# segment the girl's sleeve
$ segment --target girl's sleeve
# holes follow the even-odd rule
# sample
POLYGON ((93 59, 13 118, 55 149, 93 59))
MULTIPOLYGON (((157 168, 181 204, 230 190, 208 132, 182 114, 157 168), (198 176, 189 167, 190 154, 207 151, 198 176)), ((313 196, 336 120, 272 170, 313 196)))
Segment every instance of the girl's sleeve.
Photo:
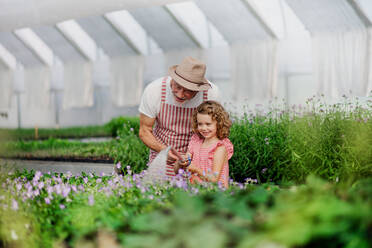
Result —
POLYGON ((193 134, 189 143, 188 147, 188 151, 192 154, 194 154, 194 149, 196 145, 196 143, 197 145, 199 141, 200 143, 200 139, 199 136, 197 134, 193 134))
POLYGON ((209 156, 212 160, 214 155, 216 148, 220 146, 225 146, 226 150, 227 150, 228 160, 231 158, 234 152, 233 144, 231 142, 228 138, 225 138, 217 143, 215 147, 209 152, 209 156))

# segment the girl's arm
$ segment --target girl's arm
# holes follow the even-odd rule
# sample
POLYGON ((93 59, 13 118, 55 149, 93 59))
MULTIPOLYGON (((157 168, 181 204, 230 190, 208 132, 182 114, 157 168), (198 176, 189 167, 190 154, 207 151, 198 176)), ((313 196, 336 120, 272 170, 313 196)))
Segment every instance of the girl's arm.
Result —
POLYGON ((211 182, 217 182, 221 172, 224 164, 226 163, 228 156, 225 146, 220 146, 216 148, 213 159, 213 168, 211 173, 204 174, 202 170, 198 167, 193 164, 193 163, 187 168, 190 172, 198 174, 199 177, 203 180, 211 182))

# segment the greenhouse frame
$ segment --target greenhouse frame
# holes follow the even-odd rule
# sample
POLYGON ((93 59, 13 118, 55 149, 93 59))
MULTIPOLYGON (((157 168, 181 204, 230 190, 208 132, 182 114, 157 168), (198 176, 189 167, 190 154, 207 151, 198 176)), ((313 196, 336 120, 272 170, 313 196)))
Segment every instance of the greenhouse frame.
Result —
POLYGON ((207 63, 207 78, 220 87, 221 99, 227 109, 239 111, 248 106, 264 105, 275 99, 284 99, 287 106, 301 104, 314 95, 321 94, 330 102, 338 101, 344 96, 367 98, 372 92, 372 2, 368 0, 197 0, 193 1, 159 0, 129 0, 83 1, 0 0, 0 127, 12 128, 41 127, 56 127, 103 124, 119 115, 138 115, 137 109, 145 86, 152 81, 167 74, 168 67, 179 63, 186 56, 193 56, 207 63))

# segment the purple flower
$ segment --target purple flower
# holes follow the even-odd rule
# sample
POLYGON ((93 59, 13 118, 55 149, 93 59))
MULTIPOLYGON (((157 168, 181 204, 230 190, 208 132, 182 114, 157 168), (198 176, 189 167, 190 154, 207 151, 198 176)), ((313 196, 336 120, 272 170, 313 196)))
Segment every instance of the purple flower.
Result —
POLYGON ((65 205, 61 204, 59 205, 60 209, 65 209, 65 205))
POLYGON ((62 196, 66 198, 69 194, 71 190, 69 186, 65 186, 64 188, 63 186, 62 192, 62 196))
POLYGON ((22 188, 22 184, 20 183, 19 182, 16 186, 17 191, 20 191, 22 188))
POLYGON ((52 186, 48 186, 47 189, 47 193, 50 194, 53 192, 53 187, 52 186))
POLYGON ((38 196, 40 193, 39 189, 37 189, 33 191, 34 196, 38 196))
POLYGON ((66 176, 67 179, 71 178, 72 174, 71 171, 67 171, 66 176))
POLYGON ((36 171, 35 175, 33 179, 33 181, 38 181, 42 175, 43 174, 39 171, 36 171))
POLYGON ((183 186, 183 181, 179 180, 176 181, 176 185, 178 188, 182 188, 183 186))
POLYGON ((101 177, 100 179, 99 177, 96 181, 97 184, 101 183, 102 181, 101 177))
POLYGON ((18 202, 16 200, 12 199, 12 210, 16 211, 16 209, 17 211, 19 207, 18 206, 18 202))
POLYGON ((33 194, 32 195, 32 191, 28 191, 26 194, 27 199, 28 198, 32 198, 33 194))
POLYGON ((121 163, 119 162, 116 164, 116 168, 119 169, 121 168, 121 163))
POLYGON ((40 182, 37 187, 41 190, 44 186, 44 182, 40 182))
POLYGON ((89 195, 88 200, 88 205, 93 206, 95 202, 94 200, 94 196, 93 195, 89 195))
POLYGON ((76 185, 71 185, 71 189, 75 192, 77 191, 77 189, 76 185))
POLYGON ((58 184, 54 186, 54 190, 57 195, 61 195, 62 193, 62 188, 60 184, 58 184))
POLYGON ((267 168, 263 168, 261 171, 262 175, 263 174, 267 171, 267 168))
POLYGON ((47 197, 43 200, 45 200, 45 203, 49 205, 51 203, 50 198, 47 197))
POLYGON ((88 178, 86 177, 84 177, 83 180, 86 185, 88 182, 88 178))

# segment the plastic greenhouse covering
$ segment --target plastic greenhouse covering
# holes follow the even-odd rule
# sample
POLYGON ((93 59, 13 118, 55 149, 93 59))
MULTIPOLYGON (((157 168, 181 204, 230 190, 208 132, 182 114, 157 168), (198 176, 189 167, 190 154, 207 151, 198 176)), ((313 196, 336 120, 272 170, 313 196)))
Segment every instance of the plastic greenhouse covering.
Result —
POLYGON ((372 43, 371 39, 372 13, 372 2, 368 0, 196 0, 192 1, 160 0, 141 0, 71 1, 50 1, 0 0, 0 114, 0 127, 66 126, 102 124, 119 115, 136 115, 142 92, 148 83, 167 74, 169 66, 180 63, 185 56, 195 56, 207 64, 207 78, 220 87, 221 100, 227 108, 233 107, 239 111, 250 105, 265 104, 275 98, 284 99, 288 105, 302 103, 314 94, 324 94, 330 102, 338 101, 344 95, 367 97, 372 92, 372 43))

